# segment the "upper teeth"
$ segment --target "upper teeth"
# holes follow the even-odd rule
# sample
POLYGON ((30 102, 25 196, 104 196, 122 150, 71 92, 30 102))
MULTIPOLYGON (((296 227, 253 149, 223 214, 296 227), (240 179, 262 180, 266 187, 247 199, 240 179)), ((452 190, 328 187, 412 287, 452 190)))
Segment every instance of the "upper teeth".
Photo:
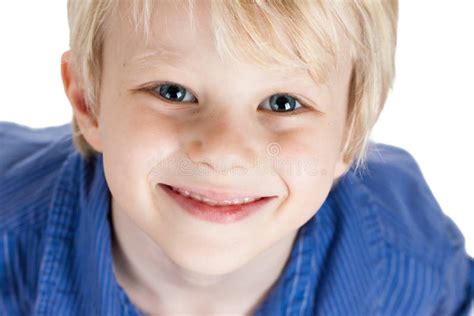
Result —
POLYGON ((214 206, 215 205, 233 205, 249 203, 261 199, 259 198, 252 198, 248 197, 232 199, 232 200, 217 201, 206 197, 196 193, 187 191, 179 188, 171 187, 174 191, 182 195, 201 202, 214 206))

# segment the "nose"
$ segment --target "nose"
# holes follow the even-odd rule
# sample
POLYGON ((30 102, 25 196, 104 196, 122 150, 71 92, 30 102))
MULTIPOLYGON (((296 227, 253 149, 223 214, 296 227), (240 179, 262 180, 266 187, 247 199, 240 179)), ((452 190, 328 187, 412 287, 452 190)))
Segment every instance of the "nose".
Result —
POLYGON ((189 136, 185 145, 185 149, 190 160, 197 165, 204 165, 212 170, 216 172, 222 172, 231 171, 236 168, 246 170, 255 165, 256 159, 258 152, 258 129, 247 120, 243 120, 234 112, 230 112, 224 113, 220 112, 213 115, 208 115, 190 125, 187 132, 189 136))

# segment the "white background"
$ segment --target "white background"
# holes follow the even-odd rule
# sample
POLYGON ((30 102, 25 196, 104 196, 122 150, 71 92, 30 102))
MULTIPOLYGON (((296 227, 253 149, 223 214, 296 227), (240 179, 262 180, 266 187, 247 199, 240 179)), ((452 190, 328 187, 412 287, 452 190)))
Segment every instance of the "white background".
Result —
MULTIPOLYGON (((416 158, 430 187, 443 210, 457 225, 465 236, 467 252, 474 257, 474 153, 473 149, 474 123, 474 30, 474 2, 470 1, 400 1, 399 33, 396 64, 397 72, 393 89, 373 133, 374 141, 392 144, 406 149, 416 158)), ((66 1, 45 1, 23 0, 21 1, 0 1, 0 120, 13 121, 33 127, 43 127, 68 123, 72 114, 70 106, 64 94, 60 74, 60 57, 62 52, 68 49, 68 34, 66 1)))

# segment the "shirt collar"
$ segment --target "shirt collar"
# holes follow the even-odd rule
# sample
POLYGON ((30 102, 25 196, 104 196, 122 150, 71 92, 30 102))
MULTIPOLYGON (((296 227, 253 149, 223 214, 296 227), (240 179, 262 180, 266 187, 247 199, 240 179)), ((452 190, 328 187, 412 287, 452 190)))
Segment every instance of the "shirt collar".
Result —
POLYGON ((333 191, 331 191, 323 204, 316 214, 306 223, 299 229, 288 261, 284 269, 282 274, 269 294, 256 310, 254 314, 259 316, 266 315, 310 315, 314 308, 314 299, 321 274, 322 268, 328 257, 331 245, 335 236, 337 220, 333 211, 334 203, 333 191))
MULTIPOLYGON (((39 315, 48 315, 56 312, 59 305, 88 309, 80 312, 87 314, 114 314, 141 315, 118 283, 113 272, 111 245, 110 194, 103 171, 103 158, 101 154, 87 161, 75 151, 70 154, 62 168, 61 175, 56 185, 48 221, 45 244, 45 255, 41 268, 37 311, 39 315)), ((300 311, 306 313, 314 309, 314 298, 323 267, 335 235, 338 219, 337 214, 333 211, 336 206, 334 197, 340 186, 345 186, 354 178, 350 171, 331 191, 318 212, 305 224, 299 230, 288 261, 280 278, 253 315, 272 315, 285 314, 300 311)))
POLYGON ((329 262, 332 257, 335 246, 341 236, 341 230, 348 216, 353 216, 362 209, 366 209, 371 202, 368 192, 364 188, 360 178, 355 171, 355 164, 352 164, 347 172, 334 183, 326 199, 314 216, 300 228, 288 261, 281 276, 266 298, 255 311, 253 315, 257 316, 270 315, 313 315, 316 308, 318 292, 322 290, 320 281, 327 272, 329 262), (344 199, 344 208, 338 203, 344 199))

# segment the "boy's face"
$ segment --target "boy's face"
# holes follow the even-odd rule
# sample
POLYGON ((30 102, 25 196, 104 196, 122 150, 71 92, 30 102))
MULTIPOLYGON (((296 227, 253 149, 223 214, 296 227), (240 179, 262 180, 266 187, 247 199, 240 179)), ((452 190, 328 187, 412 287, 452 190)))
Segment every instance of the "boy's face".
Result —
POLYGON ((105 174, 113 199, 113 212, 123 211, 177 263, 192 270, 213 274, 229 272, 238 268, 289 234, 293 233, 316 213, 327 197, 334 179, 347 170, 340 153, 346 117, 351 66, 347 52, 340 61, 339 71, 332 73, 326 85, 318 87, 306 71, 269 71, 251 63, 238 63, 230 59, 220 60, 212 41, 208 2, 197 2, 194 10, 195 30, 190 27, 186 8, 164 0, 154 13, 149 45, 144 47, 144 38, 134 35, 131 22, 114 18, 105 40, 98 126, 85 133, 86 138, 95 149, 103 153, 105 174), (279 196, 260 211, 238 222, 222 224, 201 220, 189 215, 159 187, 158 183, 211 188, 215 191, 256 192, 266 196, 279 196), (296 107, 307 105, 305 109, 277 113, 270 106, 270 97, 284 93, 290 94, 299 102, 296 107), (166 100, 160 92, 159 84, 169 83, 185 89, 185 99, 180 103, 166 100), (155 94, 139 87, 156 82, 155 94), (163 56, 150 56, 166 51, 163 56))

